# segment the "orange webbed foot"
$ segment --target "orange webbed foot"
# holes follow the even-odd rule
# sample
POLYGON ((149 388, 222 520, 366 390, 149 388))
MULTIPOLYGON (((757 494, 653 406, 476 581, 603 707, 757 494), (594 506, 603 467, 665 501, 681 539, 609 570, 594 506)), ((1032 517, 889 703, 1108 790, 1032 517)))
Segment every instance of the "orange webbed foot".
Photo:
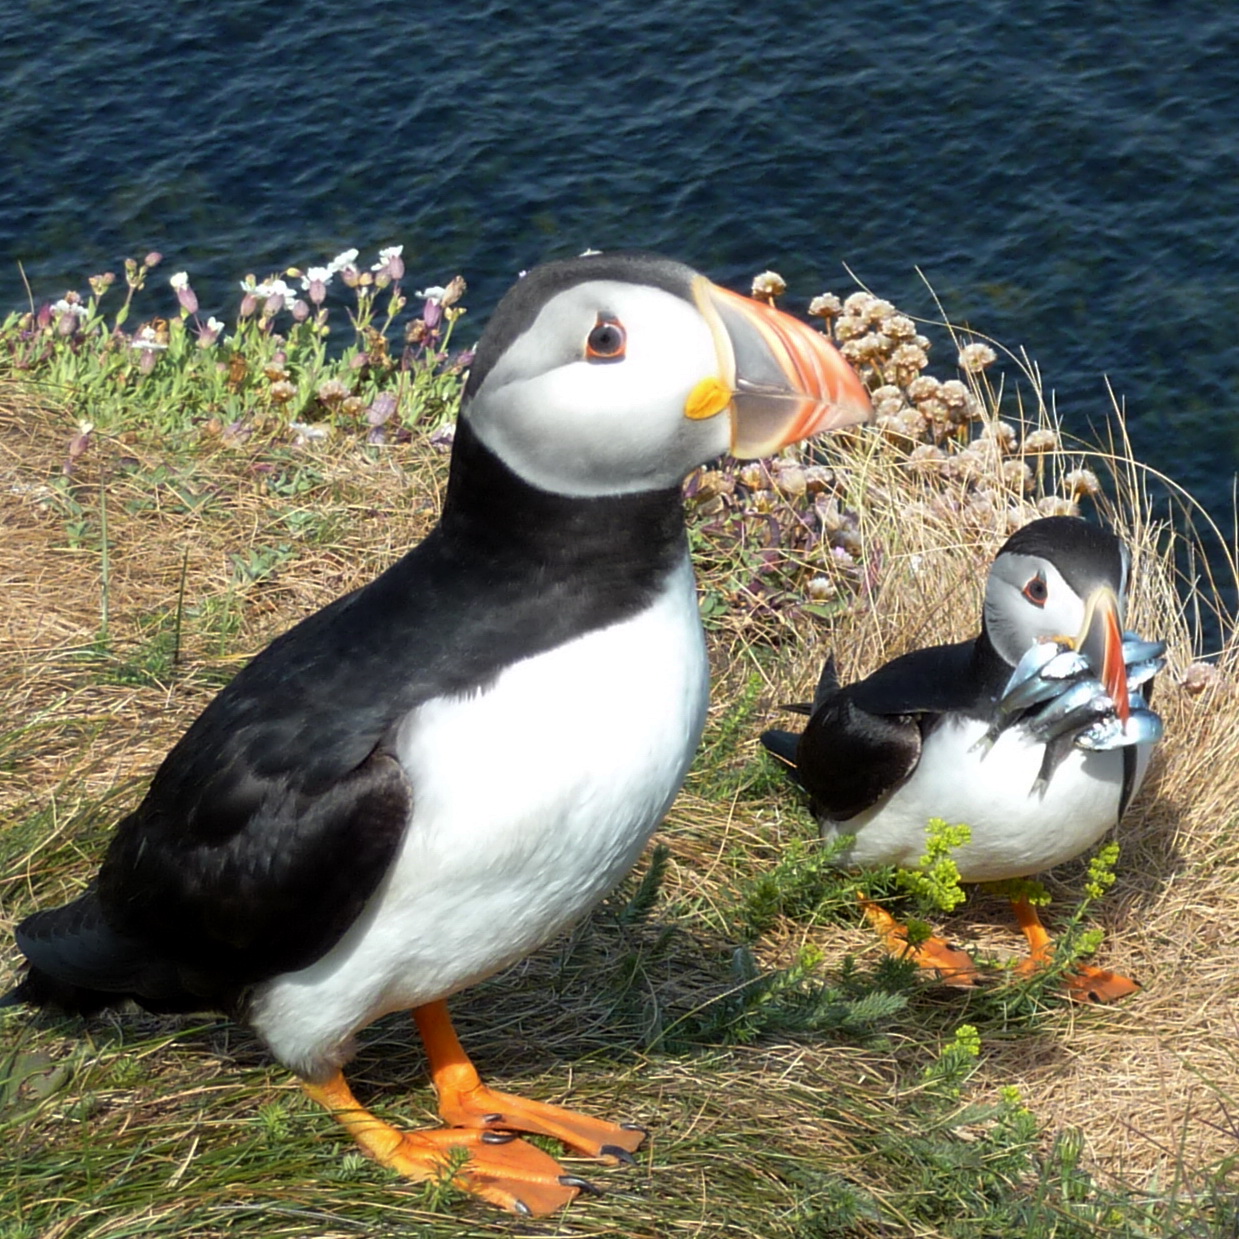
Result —
POLYGON ((438 1002, 416 1008, 413 1013, 430 1059, 432 1078, 438 1095, 440 1115, 450 1126, 496 1132, 517 1132, 547 1136, 557 1139, 572 1149, 610 1165, 634 1163, 631 1154, 643 1141, 647 1132, 636 1124, 617 1124, 583 1115, 568 1109, 494 1090, 483 1082, 457 1040, 444 1003, 438 1002))
POLYGON ((571 1149, 609 1164, 633 1164, 632 1154, 645 1139, 645 1130, 633 1125, 621 1125, 590 1117, 568 1109, 494 1090, 481 1082, 462 1091, 446 1088, 440 1092, 439 1111, 446 1122, 455 1127, 543 1135, 559 1140, 571 1149))
MULTIPOLYGON (((1117 973, 1090 965, 1078 964, 1062 977, 1063 987, 1070 999, 1077 1002, 1105 1005, 1119 1001, 1140 991, 1141 985, 1134 980, 1117 973)), ((1015 968, 1018 975, 1029 976, 1049 966, 1053 960, 1053 943, 1041 922, 1034 906, 1024 897, 1012 901, 1016 918, 1030 946, 1030 957, 1015 968)))
POLYGON ((454 1187, 522 1216, 546 1215, 570 1203, 582 1190, 597 1191, 586 1180, 565 1172, 563 1167, 545 1152, 509 1133, 462 1128, 444 1128, 403 1132, 378 1118, 358 1105, 341 1073, 323 1085, 304 1084, 307 1093, 333 1113, 369 1158, 413 1181, 424 1182, 450 1177, 454 1187))
POLYGON ((911 959, 919 967, 936 972, 945 984, 963 987, 974 986, 980 975, 970 955, 940 938, 932 937, 914 945, 909 941, 907 927, 899 922, 881 906, 862 895, 858 897, 867 920, 876 929, 889 953, 899 958, 911 959))

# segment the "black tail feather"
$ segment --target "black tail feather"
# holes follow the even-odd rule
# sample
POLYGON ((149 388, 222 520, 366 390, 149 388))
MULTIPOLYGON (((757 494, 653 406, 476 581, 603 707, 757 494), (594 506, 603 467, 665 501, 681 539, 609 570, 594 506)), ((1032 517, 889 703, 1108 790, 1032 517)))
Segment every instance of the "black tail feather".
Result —
POLYGON ((796 783, 800 783, 796 762, 797 749, 800 738, 799 734, 773 729, 762 732, 760 738, 762 744, 772 756, 784 765, 790 778, 796 783))
POLYGON ((832 652, 826 658, 815 693, 812 708, 814 712, 839 691, 840 685, 835 657, 832 652))
POLYGON ((50 1006, 69 1013, 87 1015, 131 999, 153 1011, 189 1011, 220 1005, 187 987, 179 969, 170 961, 158 957, 148 945, 120 935, 107 924, 93 887, 70 904, 33 913, 16 928, 16 943, 29 962, 28 974, 0 1001, 0 1005, 50 1006))

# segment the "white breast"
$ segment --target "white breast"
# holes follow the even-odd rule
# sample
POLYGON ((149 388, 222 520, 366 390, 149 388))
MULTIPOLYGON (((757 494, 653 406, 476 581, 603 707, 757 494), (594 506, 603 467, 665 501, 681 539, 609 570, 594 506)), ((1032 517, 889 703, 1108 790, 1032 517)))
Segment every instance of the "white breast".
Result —
POLYGON ((411 715, 399 733, 398 751, 413 788, 414 810, 405 838, 389 876, 343 941, 314 965, 263 986, 251 1005, 250 1021, 282 1062, 305 1075, 345 1061, 351 1034, 386 1012, 431 1002, 480 980, 535 949, 588 911, 631 867, 683 782, 704 725, 709 676, 690 565, 686 558, 659 599, 642 614, 506 668, 486 691, 463 698, 435 698, 411 715))
MULTIPOLYGON (((917 770, 891 796, 846 822, 826 824, 824 834, 855 834, 856 842, 840 863, 860 867, 891 864, 914 869, 925 852, 925 830, 930 817, 970 826, 971 842, 952 854, 965 881, 991 881, 1040 873, 1082 853, 1116 824, 1123 780, 1123 751, 1094 752, 1072 749, 1053 774, 1043 795, 1032 793, 1045 749, 1016 728, 1007 729, 985 756, 971 748, 987 727, 982 721, 949 718, 928 735, 917 770)), ((1137 787, 1147 765, 1149 745, 1141 748, 1137 787)))

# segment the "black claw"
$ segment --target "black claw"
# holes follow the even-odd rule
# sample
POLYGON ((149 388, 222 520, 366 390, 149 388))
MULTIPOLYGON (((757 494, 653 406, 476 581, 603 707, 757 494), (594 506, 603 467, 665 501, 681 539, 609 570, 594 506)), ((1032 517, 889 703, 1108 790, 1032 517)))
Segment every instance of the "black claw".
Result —
POLYGON ((584 1178, 574 1175, 560 1175, 558 1181, 561 1185, 579 1190, 597 1196, 604 1195, 603 1191, 584 1178))
POLYGON ((610 1144, 601 1146, 599 1152, 599 1156, 609 1156, 615 1158, 620 1164, 634 1166, 638 1163, 635 1158, 627 1149, 610 1144))
POLYGON ((523 1201, 519 1199, 514 1199, 513 1204, 513 1210, 524 1217, 533 1217, 533 1212, 529 1206, 523 1201))
POLYGON ((481 1142, 490 1145, 500 1145, 509 1143, 518 1138, 516 1133, 501 1132, 486 1130, 481 1133, 481 1142))
POLYGON ((504 1117, 503 1113, 491 1113, 482 1116, 481 1121, 485 1123, 498 1123, 503 1121, 504 1117))
POLYGON ((619 1123, 620 1130, 635 1131, 641 1132, 644 1135, 648 1136, 650 1132, 648 1128, 640 1124, 629 1122, 619 1123))

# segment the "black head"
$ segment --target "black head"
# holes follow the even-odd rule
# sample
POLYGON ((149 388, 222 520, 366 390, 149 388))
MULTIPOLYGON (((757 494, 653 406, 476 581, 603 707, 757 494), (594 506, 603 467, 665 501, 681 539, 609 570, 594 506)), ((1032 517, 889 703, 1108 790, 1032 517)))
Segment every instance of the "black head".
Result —
POLYGON ((994 650, 1012 667, 1035 642, 1051 638, 1064 638, 1081 645, 1099 597, 1110 599, 1121 627, 1130 562, 1128 550, 1114 534, 1077 517, 1059 516, 1039 519, 1015 532, 1000 549, 987 580, 982 629, 994 650))

